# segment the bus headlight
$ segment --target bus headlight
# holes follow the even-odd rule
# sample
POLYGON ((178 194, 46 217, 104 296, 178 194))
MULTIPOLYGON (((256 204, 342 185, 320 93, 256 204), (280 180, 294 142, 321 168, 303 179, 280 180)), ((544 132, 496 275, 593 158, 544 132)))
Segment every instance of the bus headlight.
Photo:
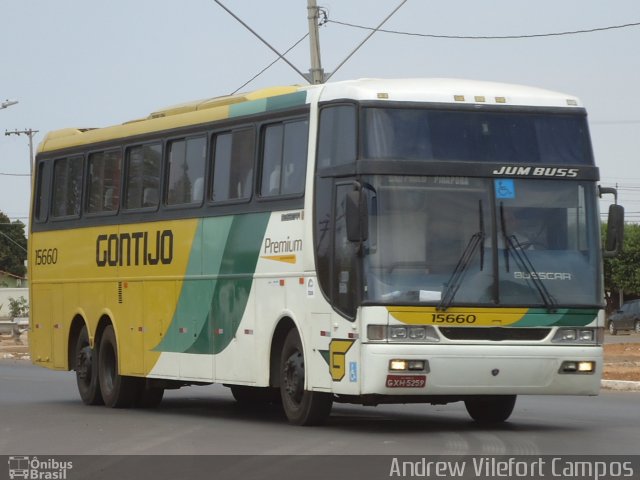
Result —
POLYGON ((407 336, 408 328, 404 326, 390 326, 389 329, 389 333, 388 338, 393 341, 394 340, 403 340, 407 338, 407 336))
POLYGON ((439 337, 434 327, 427 325, 410 325, 412 326, 398 325, 387 326, 383 325, 367 325, 367 340, 373 342, 414 343, 426 343, 439 342, 439 337))
POLYGON ((562 327, 557 330, 552 340, 553 343, 576 344, 591 344, 593 345, 602 343, 603 332, 603 328, 570 328, 562 327))
POLYGON ((564 361, 561 365, 559 372, 561 374, 592 374, 596 371, 596 366, 595 362, 591 361, 564 361))
POLYGON ((427 360, 396 359, 389 360, 389 371, 417 371, 429 373, 429 365, 427 360))

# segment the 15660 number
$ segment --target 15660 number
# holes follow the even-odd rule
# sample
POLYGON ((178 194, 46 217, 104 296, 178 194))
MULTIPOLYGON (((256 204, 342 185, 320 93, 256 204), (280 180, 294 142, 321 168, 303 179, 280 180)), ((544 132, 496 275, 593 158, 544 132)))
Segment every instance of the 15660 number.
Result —
POLYGON ((477 318, 476 315, 471 314, 433 313, 432 316, 432 323, 466 324, 475 323, 477 318))
POLYGON ((50 248, 46 249, 35 249, 35 265, 53 265, 57 263, 58 259, 58 248, 50 248))

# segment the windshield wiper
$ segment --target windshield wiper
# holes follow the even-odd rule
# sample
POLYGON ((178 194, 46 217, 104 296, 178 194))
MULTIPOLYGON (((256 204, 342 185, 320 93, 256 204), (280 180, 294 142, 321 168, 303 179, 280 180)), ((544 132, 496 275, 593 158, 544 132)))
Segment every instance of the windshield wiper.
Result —
POLYGON ((476 253, 476 249, 480 250, 480 271, 482 271, 484 266, 484 244, 485 236, 483 216, 482 200, 479 200, 479 224, 480 230, 471 236, 455 267, 453 272, 447 283, 440 302, 437 307, 437 310, 444 311, 448 309, 452 303, 462 283, 465 274, 476 253))
POLYGON ((514 235, 507 236, 507 243, 514 256, 519 267, 523 269, 529 276, 548 311, 550 312, 556 310, 556 302, 538 275, 529 257, 526 253, 522 245, 514 235))
POLYGON ((501 222, 505 249, 506 271, 509 272, 509 265, 508 261, 509 253, 512 252, 519 267, 528 275, 537 291, 545 306, 549 312, 556 310, 557 303, 544 284, 540 279, 534 266, 522 245, 515 235, 509 235, 507 232, 504 219, 503 205, 501 203, 500 210, 501 222))

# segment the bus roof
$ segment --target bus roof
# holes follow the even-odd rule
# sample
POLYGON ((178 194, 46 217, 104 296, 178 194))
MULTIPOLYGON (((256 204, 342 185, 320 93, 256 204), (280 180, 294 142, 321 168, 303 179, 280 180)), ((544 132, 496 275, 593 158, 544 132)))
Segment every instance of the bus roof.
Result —
POLYGON ((455 104, 475 104, 550 107, 578 107, 582 104, 576 97, 539 88, 492 82, 440 78, 432 79, 417 78, 413 79, 364 79, 343 81, 311 86, 284 86, 267 88, 251 92, 184 103, 153 112, 145 118, 129 121, 119 125, 100 128, 69 128, 49 132, 39 145, 38 152, 45 152, 106 141, 219 120, 307 103, 307 92, 313 92, 317 101, 328 101, 341 99, 446 103, 455 104))
POLYGON ((307 93, 299 91, 304 87, 294 86, 282 86, 263 89, 252 92, 195 101, 173 106, 153 112, 148 117, 129 121, 119 125, 100 128, 68 128, 49 132, 40 144, 38 149, 38 153, 107 141, 118 138, 130 137, 143 134, 215 121, 305 103, 307 93))
POLYGON ((360 100, 377 100, 427 102, 465 104, 491 104, 542 107, 577 107, 582 105, 579 99, 573 96, 540 88, 495 82, 442 78, 418 78, 414 79, 365 79, 328 83, 324 87, 319 101, 327 101, 345 98, 360 100))

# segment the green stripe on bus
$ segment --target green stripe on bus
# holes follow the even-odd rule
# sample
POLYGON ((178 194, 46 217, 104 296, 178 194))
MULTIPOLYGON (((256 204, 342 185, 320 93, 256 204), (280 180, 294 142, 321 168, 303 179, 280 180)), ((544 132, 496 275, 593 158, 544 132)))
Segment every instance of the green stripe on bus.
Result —
POLYGON ((224 350, 235 336, 246 308, 253 281, 256 266, 270 214, 269 213, 236 216, 231 228, 220 272, 221 277, 218 281, 215 290, 211 310, 214 331, 213 344, 213 353, 218 353, 224 350))
POLYGON ((292 107, 306 104, 306 92, 296 92, 287 94, 235 104, 229 105, 229 118, 260 113, 267 111, 292 107))
POLYGON ((154 350, 191 353, 218 353, 225 349, 235 335, 245 311, 262 243, 270 215, 269 213, 253 214, 203 219, 195 237, 186 275, 172 322, 164 338, 154 350), (215 278, 195 279, 200 273, 215 278))
POLYGON ((517 327, 542 326, 574 326, 578 327, 587 325, 593 322, 597 317, 598 313, 598 309, 558 309, 551 313, 547 310, 543 308, 532 308, 517 322, 511 325, 517 327))

